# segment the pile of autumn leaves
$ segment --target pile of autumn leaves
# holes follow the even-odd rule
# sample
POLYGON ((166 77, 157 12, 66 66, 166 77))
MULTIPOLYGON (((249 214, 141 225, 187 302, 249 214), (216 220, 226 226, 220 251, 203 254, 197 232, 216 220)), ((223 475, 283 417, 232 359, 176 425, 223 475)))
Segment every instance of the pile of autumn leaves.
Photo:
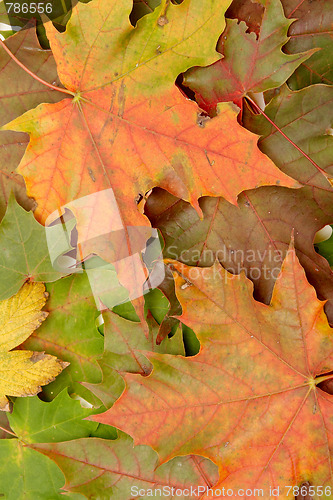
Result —
POLYGON ((333 221, 332 154, 333 82, 332 1, 264 0, 224 0, 144 1, 95 0, 75 6, 65 32, 58 32, 50 22, 45 24, 46 34, 38 34, 51 50, 41 49, 34 28, 19 31, 0 46, 0 143, 1 151, 0 300, 1 335, 0 394, 1 413, 0 492, 7 498, 159 498, 158 488, 169 487, 170 498, 198 498, 188 489, 201 487, 199 498, 223 498, 228 489, 232 498, 256 498, 239 490, 261 488, 265 499, 272 498, 271 488, 279 489, 281 499, 294 498, 301 484, 313 487, 313 498, 331 498, 333 431, 331 375, 333 368, 332 304, 333 292, 331 242, 318 253, 313 246, 315 233, 333 221), (114 210, 90 195, 113 191, 122 227, 157 227, 163 239, 166 277, 157 290, 115 307, 112 292, 103 296, 104 311, 100 317, 87 272, 65 272, 53 265, 50 241, 60 245, 61 225, 52 223, 47 238, 44 226, 68 205, 77 221, 71 225, 71 254, 89 264, 92 254, 114 264, 95 276, 102 288, 116 268, 120 284, 129 290, 135 271, 123 266, 107 235, 98 239, 95 221, 110 220, 110 234, 116 225, 114 210), (91 200, 80 209, 70 203, 82 198, 91 200))

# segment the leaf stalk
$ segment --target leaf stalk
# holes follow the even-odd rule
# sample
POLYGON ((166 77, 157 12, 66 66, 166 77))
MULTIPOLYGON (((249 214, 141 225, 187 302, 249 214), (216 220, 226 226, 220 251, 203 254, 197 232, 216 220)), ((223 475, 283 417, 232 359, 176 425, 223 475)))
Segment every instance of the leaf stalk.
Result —
POLYGON ((0 44, 3 48, 16 64, 19 66, 27 73, 36 80, 46 86, 56 91, 71 95, 71 96, 75 96, 75 92, 73 92, 65 88, 62 88, 51 84, 40 78, 36 75, 30 70, 20 61, 15 56, 1 39, 0 40, 0 44))

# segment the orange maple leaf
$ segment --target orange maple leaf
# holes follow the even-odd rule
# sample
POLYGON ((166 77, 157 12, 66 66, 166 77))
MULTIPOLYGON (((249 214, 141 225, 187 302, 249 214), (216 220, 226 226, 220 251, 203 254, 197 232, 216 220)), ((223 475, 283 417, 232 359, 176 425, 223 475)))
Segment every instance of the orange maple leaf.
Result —
MULTIPOLYGON (((243 488, 261 488, 265 492, 263 498, 275 498, 270 492, 270 487, 280 488, 280 499, 294 498, 293 490, 288 492, 285 486, 308 482, 316 487, 332 486, 333 408, 333 396, 322 391, 318 384, 332 378, 333 360, 333 334, 323 310, 324 303, 318 300, 314 290, 307 281, 293 248, 288 251, 274 289, 271 304, 268 306, 253 300, 253 284, 243 275, 230 275, 218 262, 209 268, 190 267, 174 262, 177 294, 183 309, 181 321, 195 330, 201 343, 201 351, 192 358, 154 353, 146 355, 155 367, 148 377, 126 374, 126 390, 112 408, 103 414, 93 416, 94 420, 116 426, 133 436, 135 444, 148 444, 159 453, 162 463, 178 455, 197 454, 210 458, 219 466, 220 478, 214 495, 209 494, 206 498, 221 498, 218 492, 223 486, 236 492, 243 488)), ((238 498, 255 498, 244 494, 238 498)))

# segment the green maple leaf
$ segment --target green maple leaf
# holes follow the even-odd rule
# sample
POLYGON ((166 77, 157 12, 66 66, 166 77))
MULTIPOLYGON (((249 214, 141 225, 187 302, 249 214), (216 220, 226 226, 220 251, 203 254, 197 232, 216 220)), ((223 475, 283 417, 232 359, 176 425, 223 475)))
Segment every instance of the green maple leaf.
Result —
POLYGON ((170 338, 166 337, 159 345, 156 345, 156 339, 158 335, 158 325, 151 315, 148 314, 147 322, 149 326, 149 335, 147 339, 142 323, 136 322, 123 318, 112 312, 103 312, 104 326, 104 337, 105 339, 103 356, 98 361, 103 373, 102 381, 97 384, 84 383, 83 385, 89 389, 102 401, 107 409, 119 398, 124 389, 124 383, 121 373, 138 373, 142 375, 148 375, 152 368, 152 366, 144 353, 151 352, 167 353, 178 355, 184 355, 184 347, 182 337, 181 329, 178 329, 176 333, 170 338))
POLYGON ((7 500, 45 500, 46 498, 50 500, 60 500, 64 498, 60 489, 65 481, 64 475, 57 465, 47 457, 42 455, 34 450, 27 447, 17 439, 6 439, 0 441, 0 494, 7 500))

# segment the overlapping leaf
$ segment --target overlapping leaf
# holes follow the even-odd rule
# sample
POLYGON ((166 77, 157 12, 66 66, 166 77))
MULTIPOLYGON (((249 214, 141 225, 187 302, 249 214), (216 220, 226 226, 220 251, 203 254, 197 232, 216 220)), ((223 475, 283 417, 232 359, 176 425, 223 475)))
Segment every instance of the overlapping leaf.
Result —
POLYGON ((247 31, 255 33, 258 38, 261 30, 260 29, 262 22, 263 15, 265 8, 263 2, 254 2, 251 0, 234 0, 231 4, 226 13, 226 19, 238 19, 239 22, 244 21, 248 27, 247 31))
MULTIPOLYGON (((204 3, 198 0, 186 0, 180 6, 165 1, 150 14, 142 18, 134 29, 129 23, 128 17, 133 3, 129 0, 125 2, 97 0, 92 4, 80 4, 74 9, 65 33, 59 33, 48 22, 47 31, 61 81, 74 95, 73 99, 66 99, 57 104, 42 105, 12 122, 5 128, 29 132, 30 144, 18 170, 26 180, 28 192, 38 203, 36 217, 43 222, 52 213, 71 200, 99 191, 112 188, 119 208, 120 218, 124 225, 145 225, 148 221, 138 212, 135 201, 139 193, 143 194, 156 184, 189 201, 198 209, 197 198, 203 194, 222 195, 234 203, 238 193, 244 189, 259 185, 280 182, 287 186, 296 186, 295 182, 280 173, 271 162, 257 150, 256 138, 240 127, 236 120, 237 112, 228 104, 221 104, 218 117, 208 122, 199 117, 196 104, 185 99, 174 84, 176 77, 191 66, 211 64, 219 58, 215 48, 216 41, 224 26, 224 13, 230 2, 226 0, 212 0, 204 3)), ((115 207, 93 205, 90 209, 89 225, 98 212, 109 218, 115 218, 115 207)))
POLYGON ((291 22, 284 17, 283 10, 280 2, 275 0, 262 0, 256 2, 264 7, 259 34, 248 32, 248 27, 244 21, 239 22, 238 19, 227 19, 226 28, 219 41, 217 48, 225 57, 208 68, 192 68, 184 75, 184 84, 195 92, 197 101, 202 108, 213 114, 217 103, 223 101, 238 101, 249 92, 258 93, 282 85, 298 66, 309 57, 309 53, 299 53, 291 55, 285 55, 280 48, 288 41, 287 34, 288 28, 291 22))
POLYGON ((333 21, 333 15, 332 2, 326 0, 306 1, 300 2, 297 0, 281 0, 286 16, 297 20, 290 27, 288 33, 290 40, 284 49, 288 53, 293 54, 314 48, 320 48, 320 50, 314 54, 307 61, 302 63, 288 81, 288 84, 294 89, 299 89, 303 87, 317 83, 333 84, 333 31, 332 27, 333 21))
MULTIPOLYGON (((333 145, 332 128, 331 128, 333 116, 332 109, 333 90, 331 86, 323 85, 316 85, 305 88, 297 92, 290 91, 286 84, 275 92, 275 96, 266 108, 265 113, 288 137, 322 169, 326 172, 328 177, 333 177, 332 157, 333 145)), ((260 149, 264 152, 285 172, 307 185, 318 187, 329 193, 333 192, 332 187, 325 177, 306 157, 262 116, 245 113, 243 118, 245 126, 261 135, 259 142, 260 149)), ((324 196, 324 193, 317 192, 317 196, 324 196)))
POLYGON ((71 399, 68 394, 67 389, 64 389, 54 400, 48 403, 40 400, 37 396, 30 398, 18 399, 15 403, 12 413, 8 417, 10 425, 12 429, 20 440, 26 443, 57 442, 80 438, 89 436, 97 427, 96 423, 84 419, 92 413, 91 409, 83 408, 78 400, 71 399))
POLYGON ((96 359, 103 354, 103 338, 97 330, 96 319, 99 314, 90 286, 89 281, 86 274, 76 274, 46 287, 50 297, 45 309, 48 313, 48 322, 46 326, 42 325, 23 345, 25 349, 44 350, 59 357, 65 361, 70 362, 70 365, 57 380, 43 390, 51 400, 65 387, 69 387, 69 391, 88 398, 93 395, 77 382, 85 381, 93 383, 100 380, 100 371, 96 359))
POLYGON ((6 6, 4 2, 0 2, 0 36, 1 40, 3 40, 9 37, 14 34, 18 27, 17 26, 14 30, 10 23, 9 17, 7 12, 6 10, 6 6))
MULTIPOLYGON (((159 332, 155 342, 160 343, 163 339, 177 328, 178 320, 174 317, 181 314, 181 307, 176 297, 175 292, 174 282, 172 276, 172 274, 167 266, 165 266, 165 277, 163 281, 159 284, 158 288, 162 293, 168 305, 168 306, 164 311, 163 317, 159 321, 160 325, 159 332)), ((160 200, 163 201, 161 196, 160 200)))
POLYGON ((46 238, 45 228, 38 223, 31 212, 26 212, 23 208, 19 206, 14 197, 10 197, 6 214, 0 225, 0 300, 10 297, 17 292, 26 280, 34 281, 51 282, 58 280, 64 273, 56 270, 53 266, 49 255, 55 250, 60 253, 63 246, 62 233, 57 226, 48 229, 49 239, 46 238))
POLYGON ((14 297, 0 302, 0 320, 1 324, 0 347, 0 410, 9 411, 9 402, 6 396, 32 396, 41 390, 41 386, 50 383, 68 364, 48 354, 25 350, 12 350, 28 338, 31 334, 45 319, 47 315, 42 309, 46 300, 45 288, 43 284, 27 283, 22 288, 14 297))
POLYGON ((295 246, 297 254, 310 282, 315 287, 320 298, 328 300, 324 309, 333 323, 333 274, 327 262, 314 250, 313 243, 315 233, 333 220, 333 194, 320 196, 307 187, 300 190, 290 190, 278 187, 267 187, 241 193, 237 208, 221 198, 201 198, 199 201, 204 217, 202 221, 188 203, 178 199, 161 190, 157 190, 149 197, 146 207, 146 213, 153 225, 161 231, 165 240, 165 257, 176 259, 188 265, 211 266, 216 258, 231 273, 238 274, 243 270, 255 285, 255 297, 267 304, 270 302, 272 290, 288 247, 292 230, 295 230, 295 246))
POLYGON ((152 317, 148 317, 150 335, 148 339, 144 336, 144 326, 140 323, 135 323, 125 319, 111 312, 103 314, 105 325, 104 335, 105 339, 104 350, 113 356, 115 368, 121 372, 126 372, 139 373, 142 375, 148 375, 152 367, 144 355, 144 351, 184 355, 184 350, 181 337, 178 333, 171 338, 167 338, 160 344, 156 346, 156 339, 158 332, 158 325, 152 317))
POLYGON ((307 481, 316 486, 330 485, 332 476, 331 461, 332 446, 333 396, 322 392, 317 385, 333 367, 333 332, 328 325, 322 302, 318 301, 314 290, 308 283, 292 248, 288 253, 276 282, 270 307, 253 300, 251 283, 243 276, 231 276, 217 262, 210 268, 193 268, 175 262, 177 293, 183 309, 181 320, 196 331, 201 343, 201 353, 191 358, 152 354, 148 356, 154 367, 151 376, 126 375, 126 392, 109 411, 93 418, 98 421, 114 425, 132 435, 136 444, 149 444, 158 452, 162 463, 177 455, 200 454, 213 460, 219 467, 220 478, 217 486, 238 489, 245 485, 249 488, 260 487, 268 494, 271 483, 281 486, 280 498, 289 499, 283 485, 298 484, 307 481))
POLYGON ((148 375, 152 368, 151 364, 145 355, 146 351, 155 352, 184 355, 184 347, 180 328, 172 338, 166 338, 158 345, 156 345, 156 340, 158 333, 158 325, 150 315, 147 320, 150 326, 149 331, 149 337, 146 339, 144 325, 130 321, 111 312, 103 313, 104 323, 104 330, 105 340, 103 357, 98 361, 103 373, 103 378, 101 382, 97 384, 84 383, 83 385, 89 389, 101 400, 105 407, 110 407, 119 397, 124 389, 124 382, 120 374, 125 373, 138 373, 142 375, 148 375))
POLYGON ((133 446, 132 439, 121 433, 117 440, 109 441, 95 438, 78 440, 61 443, 55 443, 34 445, 34 448, 52 458, 66 474, 66 483, 64 489, 67 491, 84 493, 88 498, 99 498, 102 493, 105 498, 120 500, 132 498, 149 498, 158 494, 156 490, 164 488, 170 499, 180 498, 185 499, 203 498, 202 493, 200 496, 185 492, 191 487, 196 488, 200 485, 205 488, 213 486, 217 479, 216 467, 209 460, 194 456, 177 458, 158 468, 158 456, 152 449, 146 446, 133 446), (141 490, 148 491, 146 495, 137 493, 141 490), (172 487, 179 492, 172 494, 172 487))
MULTIPOLYGON (((243 124, 261 137, 259 152, 256 137, 236 123, 238 110, 229 104, 219 104, 215 118, 210 119, 175 87, 176 76, 194 66, 210 66, 186 73, 199 79, 198 100, 213 116, 218 100, 238 100, 246 94, 279 86, 288 78, 294 88, 321 81, 330 82, 330 2, 298 3, 282 0, 289 22, 283 15, 280 0, 239 1, 213 0, 157 1, 133 1, 95 0, 76 9, 65 33, 58 33, 49 22, 47 28, 60 79, 71 97, 46 89, 1 52, 0 66, 5 106, 0 107, 0 120, 10 104, 11 119, 43 101, 48 102, 16 119, 10 126, 21 132, 0 132, 0 137, 14 137, 12 146, 6 145, 1 160, 9 176, 21 157, 27 136, 21 131, 30 133, 30 143, 18 170, 26 177, 29 194, 37 197, 37 218, 44 223, 51 212, 58 219, 64 205, 77 198, 78 246, 80 258, 94 252, 114 263, 121 283, 121 270, 136 276, 138 269, 128 263, 130 225, 149 225, 141 210, 150 188, 158 186, 149 197, 144 211, 153 225, 161 229, 166 243, 165 254, 191 265, 211 266, 216 258, 235 275, 229 275, 216 261, 213 267, 189 267, 173 262, 178 300, 174 294, 174 282, 168 274, 160 287, 170 304, 156 290, 134 307, 121 303, 128 295, 119 285, 113 265, 94 267, 95 257, 84 262, 85 271, 49 285, 48 319, 23 346, 55 354, 72 364, 43 393, 42 398, 18 398, 9 419, 22 447, 3 418, 0 453, 6 466, 0 472, 0 493, 9 499, 26 498, 151 498, 161 486, 182 488, 183 492, 170 498, 199 498, 183 491, 190 486, 263 488, 268 499, 271 484, 281 485, 280 498, 286 498, 285 484, 333 485, 331 468, 333 416, 332 396, 323 392, 332 382, 333 338, 319 298, 333 298, 332 273, 327 262, 313 248, 313 236, 324 225, 332 222, 332 187, 314 165, 264 119, 243 108, 243 124), (201 341, 200 353, 185 359, 180 327, 172 339, 167 334, 175 331, 182 310, 183 333, 201 341), (271 293, 294 228, 296 251, 315 291, 309 286, 292 250, 271 293), (102 327, 98 309, 117 305, 113 310, 134 321, 106 312, 102 327), (218 46, 225 57, 220 60, 214 46, 225 25, 225 10, 228 24, 218 46), (123 395, 108 412, 94 417, 94 422, 82 418, 112 406, 123 390, 123 395), (103 407, 86 409, 68 395, 76 398, 103 407), (244 269, 255 285, 255 297, 268 305, 254 301, 252 284, 239 271, 244 269), (324 47, 307 60, 304 51, 324 47), (110 424, 130 432, 135 441, 119 432, 110 424), (308 185, 296 190, 287 187, 300 187, 290 177, 308 185), (12 97, 13 74, 18 85, 12 97), (142 486, 144 493, 131 490, 142 486)), ((51 282, 61 277, 54 260, 66 250, 60 224, 44 229, 12 199, 0 229, 0 298, 12 295, 27 280, 51 282)), ((266 93, 267 115, 331 177, 332 115, 330 111, 331 87, 318 85, 293 93, 286 87, 266 93)), ((51 52, 41 51, 30 30, 7 41, 14 53, 39 77, 59 85, 51 52)), ((144 232, 136 250, 140 252, 148 238, 144 232)), ((196 345, 185 352, 192 355, 200 351, 196 345)), ((330 300, 325 306, 329 315, 333 312, 330 300)), ((28 200, 15 191, 21 204, 28 200)), ((5 183, 4 204, 10 187, 5 183)))
POLYGON ((17 439, 7 439, 0 442, 0 493, 8 500, 15 500, 23 498, 26 500, 32 500, 46 498, 60 500, 64 498, 60 489, 65 480, 63 474, 54 462, 47 457, 42 455, 34 450, 27 447, 17 439))
MULTIPOLYGON (((50 296, 45 310, 49 313, 47 327, 42 327, 22 345, 27 349, 44 349, 66 361, 70 362, 70 366, 56 381, 43 390, 51 400, 65 386, 69 386, 70 392, 74 392, 90 400, 92 395, 85 387, 90 388, 105 405, 107 401, 100 397, 100 391, 106 392, 108 404, 118 398, 123 389, 123 382, 117 371, 137 372, 142 373, 144 369, 149 373, 149 363, 141 351, 151 350, 159 352, 184 353, 183 346, 179 336, 164 341, 160 346, 156 346, 156 338, 158 330, 158 324, 151 318, 149 319, 150 331, 147 325, 125 319, 112 312, 104 313, 104 339, 97 329, 97 318, 100 314, 96 306, 98 302, 91 287, 91 281, 86 273, 79 273, 46 286, 50 296), (99 365, 103 368, 104 380, 100 385, 101 373, 99 365), (145 337, 145 331, 149 331, 149 338, 145 337), (108 379, 105 387, 105 378, 108 379)), ((93 400, 97 405, 98 401, 93 400)))
MULTIPOLYGON (((12 60, 8 54, 1 48, 0 53, 0 126, 17 117, 43 102, 57 102, 63 95, 50 89, 30 76, 12 60)), ((0 171, 0 181, 1 185, 0 196, 0 219, 4 214, 10 191, 14 190, 17 200, 28 210, 32 208, 34 202, 27 197, 23 178, 15 172, 27 146, 28 138, 27 134, 8 131, 0 131, 0 138, 1 164, 0 171)), ((42 50, 37 39, 35 29, 31 29, 18 33, 10 38, 6 43, 11 52, 18 57, 21 62, 30 68, 30 70, 40 78, 47 80, 57 85, 58 79, 55 62, 51 52, 42 50)))

